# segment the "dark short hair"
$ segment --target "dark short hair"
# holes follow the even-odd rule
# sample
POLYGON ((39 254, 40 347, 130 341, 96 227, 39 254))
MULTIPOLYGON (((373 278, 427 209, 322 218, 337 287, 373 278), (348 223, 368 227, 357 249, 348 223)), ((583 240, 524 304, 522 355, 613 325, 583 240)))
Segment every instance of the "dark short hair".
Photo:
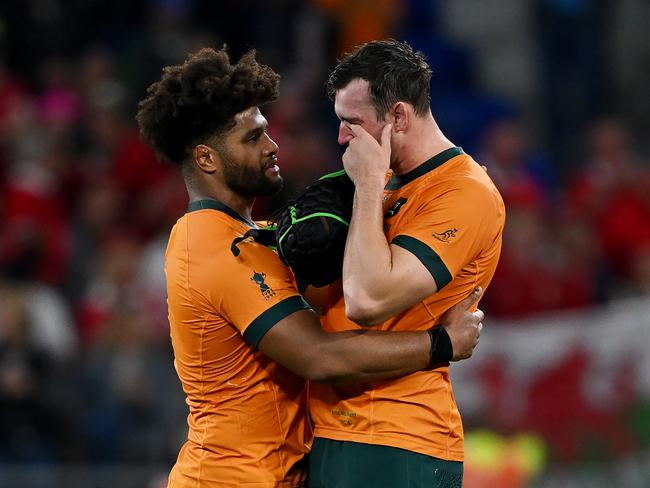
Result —
POLYGON ((345 87, 354 79, 360 78, 368 81, 371 97, 378 119, 382 118, 393 104, 401 100, 412 105, 417 115, 424 115, 430 110, 430 87, 431 71, 423 54, 415 51, 405 42, 389 39, 390 40, 373 41, 359 46, 350 53, 345 54, 330 74, 327 83, 327 95, 333 100, 338 90, 345 87))
POLYGON ((162 78, 147 89, 147 97, 140 101, 136 118, 138 122, 142 139, 151 146, 160 157, 179 166, 190 158, 193 147, 227 131, 235 125, 234 116, 248 108, 260 106, 276 99, 279 91, 279 75, 267 66, 258 63, 255 58, 255 51, 249 51, 236 64, 232 64, 225 47, 220 50, 205 48, 190 56, 182 65, 164 67, 162 78))

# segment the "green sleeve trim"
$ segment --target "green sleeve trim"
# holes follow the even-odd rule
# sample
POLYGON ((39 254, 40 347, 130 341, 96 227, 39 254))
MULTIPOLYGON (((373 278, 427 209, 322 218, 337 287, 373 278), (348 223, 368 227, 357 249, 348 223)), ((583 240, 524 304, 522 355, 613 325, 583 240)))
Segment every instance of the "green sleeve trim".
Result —
POLYGON ((301 295, 296 295, 287 298, 277 303, 265 311, 255 319, 251 323, 245 330, 243 335, 245 340, 252 346, 256 348, 263 337, 270 329, 280 321, 289 315, 299 310, 311 308, 301 295))
POLYGON ((345 168, 337 171, 326 174, 320 177, 319 180, 321 180, 329 178, 333 178, 341 176, 346 174, 345 168))
POLYGON ((442 289, 445 286, 452 280, 452 276, 444 263, 437 253, 424 243, 413 237, 405 235, 398 235, 393 239, 391 243, 403 248, 415 255, 429 271, 435 280, 438 290, 442 289))

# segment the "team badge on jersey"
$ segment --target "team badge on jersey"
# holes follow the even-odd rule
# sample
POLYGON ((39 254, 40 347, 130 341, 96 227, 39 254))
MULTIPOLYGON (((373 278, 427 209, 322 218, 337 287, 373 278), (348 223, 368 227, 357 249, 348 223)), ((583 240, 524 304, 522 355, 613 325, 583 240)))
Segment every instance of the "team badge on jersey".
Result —
POLYGON ((250 278, 252 282, 258 286, 263 297, 267 300, 275 295, 274 291, 269 285, 265 283, 266 274, 263 272, 258 272, 254 271, 253 276, 250 278))
POLYGON ((454 228, 453 229, 449 229, 441 233, 432 233, 432 236, 442 242, 449 242, 451 239, 456 237, 456 232, 458 232, 458 229, 454 228))

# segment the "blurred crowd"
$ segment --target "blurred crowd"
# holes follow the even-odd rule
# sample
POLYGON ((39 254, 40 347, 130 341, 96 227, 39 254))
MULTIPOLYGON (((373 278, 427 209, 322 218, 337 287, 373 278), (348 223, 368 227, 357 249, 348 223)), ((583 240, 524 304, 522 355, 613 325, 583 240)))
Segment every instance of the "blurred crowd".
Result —
POLYGON ((35 0, 3 3, 0 7, 0 463, 45 462, 170 463, 185 432, 183 396, 173 370, 168 331, 163 263, 168 232, 188 202, 178 170, 160 163, 139 138, 133 115, 147 85, 158 78, 162 66, 177 63, 198 47, 228 44, 234 58, 254 46, 260 59, 282 73, 281 98, 265 110, 273 138, 280 144, 280 165, 287 185, 280 195, 258 202, 257 217, 262 218, 320 174, 340 168, 341 149, 336 146, 337 121, 322 85, 338 54, 368 39, 397 36, 426 53, 434 70, 432 105, 434 116, 451 139, 487 167, 506 201, 508 217, 500 266, 482 306, 490 318, 520 318, 549 311, 575 309, 634 295, 650 295, 650 168, 633 126, 628 128, 626 118, 607 107, 572 118, 579 130, 568 135, 535 132, 513 99, 484 91, 474 75, 477 64, 469 48, 445 35, 438 2, 408 1, 279 0, 275 2, 176 0, 90 2, 54 0, 35 0), (571 151, 554 151, 554 142, 571 151))

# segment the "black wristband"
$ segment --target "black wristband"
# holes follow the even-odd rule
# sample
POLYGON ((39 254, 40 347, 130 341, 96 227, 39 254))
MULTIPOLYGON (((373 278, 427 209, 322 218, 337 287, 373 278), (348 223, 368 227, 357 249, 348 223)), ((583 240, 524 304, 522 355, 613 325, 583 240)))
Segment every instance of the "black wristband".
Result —
POLYGON ((430 359, 429 366, 430 366, 451 361, 453 357, 453 349, 451 340, 445 328, 441 326, 439 326, 427 331, 430 337, 431 343, 430 359))

